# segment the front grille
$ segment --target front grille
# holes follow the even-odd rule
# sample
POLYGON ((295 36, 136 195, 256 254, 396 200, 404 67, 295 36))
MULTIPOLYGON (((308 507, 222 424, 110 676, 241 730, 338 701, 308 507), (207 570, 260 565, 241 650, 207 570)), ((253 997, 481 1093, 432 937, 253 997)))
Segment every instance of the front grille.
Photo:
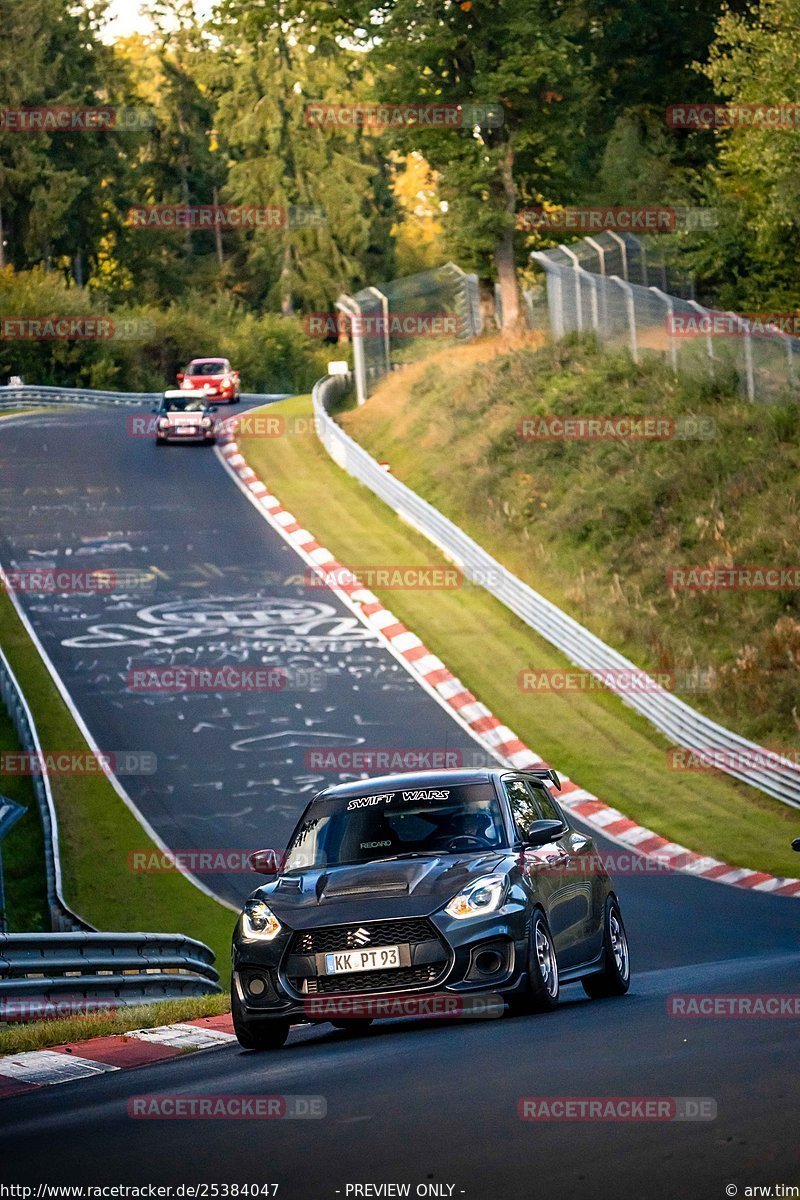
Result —
POLYGON ((300 991, 301 985, 306 985, 308 990, 304 994, 312 995, 387 992, 414 987, 430 986, 438 982, 446 973, 447 965, 440 963, 394 969, 386 971, 362 972, 332 976, 323 976, 303 980, 290 978, 289 982, 300 991))
POLYGON ((312 954, 388 945, 412 944, 441 939, 434 925, 426 918, 409 918, 323 927, 295 932, 289 945, 288 954, 312 954), (369 934, 369 942, 364 943, 354 938, 359 929, 365 929, 369 934))

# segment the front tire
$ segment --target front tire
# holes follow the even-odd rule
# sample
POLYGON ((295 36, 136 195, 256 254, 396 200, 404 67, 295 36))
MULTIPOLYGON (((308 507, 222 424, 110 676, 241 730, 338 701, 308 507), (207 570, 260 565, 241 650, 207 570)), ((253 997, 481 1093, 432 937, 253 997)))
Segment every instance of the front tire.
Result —
POLYGON ((243 1007, 235 991, 235 987, 231 989, 231 1009, 234 1032, 241 1046, 245 1049, 257 1051, 277 1050, 286 1043, 291 1023, 285 1018, 275 1018, 255 1023, 246 1020, 243 1013, 243 1007))
POLYGON ((526 989, 522 995, 513 997, 511 1005, 512 1011, 521 1014, 550 1011, 556 1008, 559 1000, 560 990, 558 963, 552 935, 544 913, 536 908, 532 917, 528 955, 526 989))
POLYGON ((582 986, 589 997, 595 999, 624 995, 628 991, 630 984, 630 960, 628 944, 619 904, 614 896, 607 898, 605 909, 603 946, 604 950, 604 964, 602 972, 582 979, 582 986))

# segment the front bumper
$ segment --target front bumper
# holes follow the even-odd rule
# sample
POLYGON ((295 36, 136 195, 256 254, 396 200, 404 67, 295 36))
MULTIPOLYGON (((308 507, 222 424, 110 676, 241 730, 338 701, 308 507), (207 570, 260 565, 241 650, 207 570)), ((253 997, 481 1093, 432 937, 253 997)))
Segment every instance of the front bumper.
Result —
POLYGON ((157 430, 157 438, 163 441, 179 443, 209 443, 215 441, 216 437, 216 429, 213 427, 206 430, 198 430, 191 434, 179 432, 175 429, 161 430, 157 430))
POLYGON ((223 402, 230 402, 234 400, 236 395, 236 387, 228 386, 226 387, 207 389, 201 387, 195 388, 183 389, 188 393, 199 394, 205 396, 209 402, 216 404, 223 402))
POLYGON ((327 1011, 335 1010, 335 1001, 341 998, 343 1016, 353 998, 440 993, 462 994, 481 992, 512 994, 524 986, 528 944, 527 914, 523 906, 507 906, 495 913, 458 921, 441 912, 422 917, 407 917, 304 929, 284 929, 272 944, 244 939, 238 926, 233 947, 233 985, 247 1020, 281 1017, 297 1022, 317 1020, 322 1001, 327 1011), (349 947, 358 948, 351 938, 361 928, 368 931, 372 945, 398 944, 404 947, 401 967, 346 974, 325 974, 325 953, 349 947))

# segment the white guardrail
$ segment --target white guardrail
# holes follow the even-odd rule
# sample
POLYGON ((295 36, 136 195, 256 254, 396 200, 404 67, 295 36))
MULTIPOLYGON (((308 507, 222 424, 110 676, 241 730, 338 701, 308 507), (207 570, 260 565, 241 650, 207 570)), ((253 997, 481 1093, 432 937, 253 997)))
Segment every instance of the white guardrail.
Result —
MULTIPOLYGON (((120 392, 75 388, 63 388, 52 386, 23 385, 0 387, 0 411, 22 407, 45 407, 70 403, 85 405, 120 407, 139 407, 160 403, 164 392, 120 392)), ((270 394, 242 393, 241 400, 264 403, 286 394, 270 394)))
MULTIPOLYGON (((32 784, 38 807, 44 835, 44 858, 48 904, 52 929, 59 931, 93 931, 93 927, 72 910, 64 900, 59 850, 58 822, 48 772, 34 769, 32 773, 32 784)), ((24 750, 32 756, 34 763, 42 762, 42 749, 33 716, 9 662, 0 646, 0 703, 6 710, 24 750)))
POLYGON ((214 952, 202 942, 179 934, 75 932, 71 933, 29 933, 0 935, 0 1023, 30 1021, 46 1016, 72 1015, 221 992, 218 973, 214 967, 214 952))
POLYGON ((800 766, 719 725, 652 680, 635 665, 502 566, 474 540, 411 489, 387 472, 328 415, 327 406, 351 387, 350 375, 323 377, 312 390, 317 433, 330 456, 344 470, 367 487, 401 517, 436 545, 469 579, 486 590, 579 667, 600 677, 622 701, 645 717, 677 746, 715 754, 714 763, 728 774, 793 807, 800 808, 800 766), (613 687, 614 673, 633 671, 642 683, 642 690, 626 691, 613 687))

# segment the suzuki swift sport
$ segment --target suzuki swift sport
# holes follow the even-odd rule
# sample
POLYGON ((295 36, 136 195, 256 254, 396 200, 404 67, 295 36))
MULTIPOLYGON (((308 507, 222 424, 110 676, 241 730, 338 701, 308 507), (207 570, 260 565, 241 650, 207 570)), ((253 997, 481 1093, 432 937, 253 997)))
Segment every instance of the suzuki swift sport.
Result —
MULTIPOLYGON (((284 1043, 291 1025, 318 1020, 321 1000, 410 995, 490 993, 503 996, 512 1010, 553 1009, 563 984, 580 981, 590 997, 623 995, 631 979, 628 944, 617 895, 589 836, 574 829, 547 785, 561 786, 551 770, 508 771, 500 768, 390 775, 330 787, 309 802, 283 856, 269 849, 251 856, 253 869, 274 877, 246 900, 233 939, 232 1016, 239 1043, 250 1049, 277 1048, 284 1043)), ((332 1021, 340 1027, 364 1026, 370 1019, 332 1021)), ((343 1003, 335 1011, 354 1011, 343 1003)))

